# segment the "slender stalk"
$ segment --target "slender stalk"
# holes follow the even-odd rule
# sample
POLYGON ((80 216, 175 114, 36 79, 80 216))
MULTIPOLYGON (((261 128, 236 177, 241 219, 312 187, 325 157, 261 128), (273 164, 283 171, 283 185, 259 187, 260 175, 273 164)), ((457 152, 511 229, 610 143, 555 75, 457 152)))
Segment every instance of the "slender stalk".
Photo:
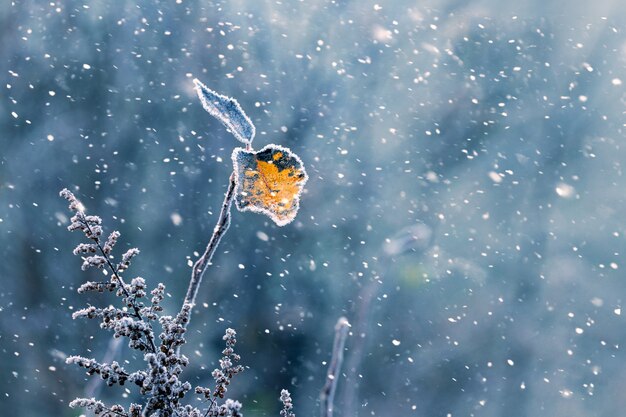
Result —
MULTIPOLYGON (((357 376, 364 354, 367 340, 366 336, 369 332, 369 324, 368 319, 371 312, 371 302, 378 293, 378 287, 380 284, 378 277, 374 277, 360 289, 357 300, 359 300, 353 323, 353 331, 360 336, 354 339, 346 362, 346 368, 347 378, 349 382, 343 392, 342 397, 344 409, 342 410, 346 416, 351 416, 355 415, 356 404, 360 387, 357 376)), ((381 265, 389 265, 385 262, 391 262, 390 258, 385 260, 381 265)), ((382 277, 385 275, 385 269, 378 275, 382 277)))
POLYGON ((203 417, 207 417, 209 413, 212 409, 214 404, 215 404, 216 400, 215 398, 211 398, 210 401, 210 403, 206 411, 203 416, 203 417))
MULTIPOLYGON (((97 246, 100 252, 105 259, 107 264, 114 276, 118 281, 123 292, 127 299, 131 296, 127 291, 125 283, 122 278, 119 274, 117 269, 110 260, 109 255, 105 252, 103 247, 101 246, 99 238, 96 238, 91 240, 93 240, 97 246)), ((156 353, 156 347, 152 337, 151 332, 147 331, 145 333, 149 346, 148 346, 152 353, 156 353)), ((139 308, 134 301, 132 305, 136 318, 149 324, 143 317, 140 312, 139 308)), ((92 236, 93 236, 91 228, 89 224, 85 219, 85 214, 80 210, 81 220, 87 228, 92 236)))
POLYGON ((321 410, 321 417, 332 417, 334 407, 333 403, 338 381, 340 371, 343 359, 343 354, 345 343, 350 325, 348 321, 345 317, 340 317, 335 326, 335 336, 333 344, 332 358, 328 369, 326 382, 320 394, 321 410))
POLYGON ((212 235, 202 256, 194 263, 188 289, 183 304, 194 304, 202 278, 207 269, 223 235, 226 233, 230 225, 230 211, 235 189, 235 178, 234 173, 230 175, 229 185, 222 206, 220 214, 212 235))

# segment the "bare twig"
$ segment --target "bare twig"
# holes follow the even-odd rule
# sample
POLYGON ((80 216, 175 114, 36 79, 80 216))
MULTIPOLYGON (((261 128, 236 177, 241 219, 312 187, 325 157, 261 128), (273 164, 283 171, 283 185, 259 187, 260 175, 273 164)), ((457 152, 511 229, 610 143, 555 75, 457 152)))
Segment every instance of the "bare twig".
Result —
POLYGON ((182 306, 189 304, 193 305, 195 301, 201 281, 206 270, 210 264, 213 256, 219 244, 222 237, 228 229, 230 224, 230 211, 234 195, 235 185, 236 186, 234 172, 230 177, 228 190, 225 195, 220 214, 212 235, 203 254, 195 263, 193 267, 188 289, 182 306))
POLYGON ((343 354, 345 343, 350 325, 348 321, 345 317, 341 317, 335 326, 335 336, 333 344, 332 358, 328 369, 326 382, 320 394, 321 410, 321 417, 333 417, 333 403, 340 370, 343 359, 343 354))

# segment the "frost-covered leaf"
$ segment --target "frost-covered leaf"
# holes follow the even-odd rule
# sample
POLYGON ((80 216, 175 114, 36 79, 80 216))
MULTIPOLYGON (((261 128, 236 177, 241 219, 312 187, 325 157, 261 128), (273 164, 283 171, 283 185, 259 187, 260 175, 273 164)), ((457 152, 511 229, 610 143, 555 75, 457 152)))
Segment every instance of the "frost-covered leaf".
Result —
POLYGON ((205 110, 224 124, 237 139, 246 144, 251 144, 255 134, 255 127, 249 118, 235 99, 217 93, 209 88, 197 79, 193 79, 199 97, 205 110))
POLYGON ((308 178, 303 164, 299 157, 287 148, 271 144, 258 151, 247 150, 242 148, 236 148, 232 155, 237 184, 236 195, 236 206, 241 211, 251 211, 258 212, 268 215, 278 226, 283 226, 293 221, 298 211, 300 194, 308 178))

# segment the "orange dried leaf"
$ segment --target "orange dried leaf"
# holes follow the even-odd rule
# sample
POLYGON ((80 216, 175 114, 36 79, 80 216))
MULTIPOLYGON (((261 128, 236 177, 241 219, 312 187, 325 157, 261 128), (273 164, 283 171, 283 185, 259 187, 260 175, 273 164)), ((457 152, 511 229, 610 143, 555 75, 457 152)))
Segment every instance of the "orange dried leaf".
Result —
POLYGON ((299 206, 299 197, 308 178, 302 162, 299 157, 287 148, 271 144, 258 151, 237 148, 233 151, 232 158, 236 175, 236 206, 241 211, 251 211, 266 214, 279 226, 283 226, 291 222, 296 216, 299 206))

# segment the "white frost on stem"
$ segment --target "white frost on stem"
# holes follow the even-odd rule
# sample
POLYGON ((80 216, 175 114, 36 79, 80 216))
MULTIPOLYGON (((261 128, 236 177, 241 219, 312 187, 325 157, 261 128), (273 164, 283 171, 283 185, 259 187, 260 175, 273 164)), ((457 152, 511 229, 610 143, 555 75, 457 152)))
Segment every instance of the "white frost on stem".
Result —
POLYGON ((186 305, 194 305, 198 290, 204 274, 209 265, 222 237, 228 229, 230 224, 230 212, 235 190, 235 178, 233 173, 229 181, 229 186, 224 199, 218 220, 212 235, 202 256, 194 263, 188 289, 183 303, 183 307, 186 305))
POLYGON ((332 357, 327 374, 326 382, 320 394, 321 410, 321 417, 333 417, 333 404, 343 357, 343 353, 348 332, 350 325, 346 317, 340 317, 335 326, 335 336, 333 346, 332 357))

